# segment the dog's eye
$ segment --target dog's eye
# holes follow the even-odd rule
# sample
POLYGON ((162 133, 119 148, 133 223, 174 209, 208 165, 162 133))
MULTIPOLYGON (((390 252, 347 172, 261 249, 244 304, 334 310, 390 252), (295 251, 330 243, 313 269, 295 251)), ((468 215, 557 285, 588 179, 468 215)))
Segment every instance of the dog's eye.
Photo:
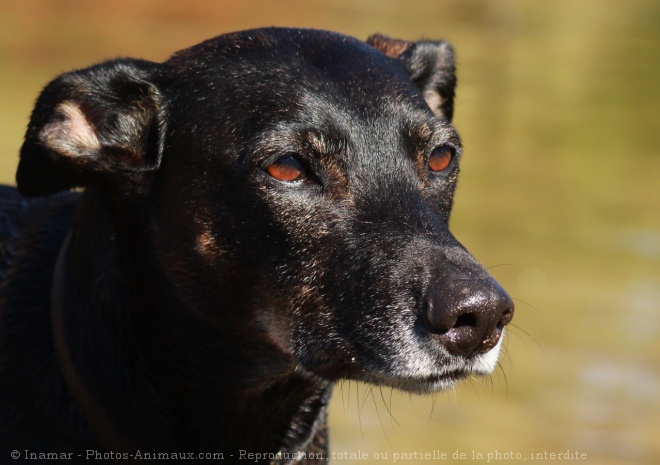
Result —
POLYGON ((291 182, 305 179, 305 168, 301 162, 294 156, 285 156, 280 158, 266 168, 267 173, 272 177, 280 181, 291 182))
POLYGON ((434 149, 429 158, 428 165, 430 171, 435 172, 439 172, 443 171, 449 167, 451 163, 453 156, 453 151, 450 147, 442 146, 434 149))

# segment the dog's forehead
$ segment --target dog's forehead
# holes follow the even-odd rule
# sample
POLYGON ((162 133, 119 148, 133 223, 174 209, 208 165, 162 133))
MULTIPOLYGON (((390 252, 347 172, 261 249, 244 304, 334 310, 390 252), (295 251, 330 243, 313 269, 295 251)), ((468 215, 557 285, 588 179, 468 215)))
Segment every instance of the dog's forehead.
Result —
POLYGON ((333 32, 305 29, 268 28, 234 33, 220 36, 177 53, 166 63, 171 67, 186 74, 188 81, 203 82, 209 88, 225 91, 223 98, 249 103, 269 103, 256 101, 263 97, 276 105, 280 99, 294 102, 310 96, 304 93, 329 97, 336 102, 346 97, 356 108, 365 107, 373 108, 381 104, 390 104, 393 95, 398 102, 407 97, 417 105, 423 107, 421 96, 411 81, 403 66, 396 60, 388 57, 360 40, 333 32))
POLYGON ((360 146, 395 145, 402 133, 412 133, 434 117, 418 88, 413 84, 404 66, 363 42, 340 34, 323 31, 273 28, 242 32, 221 36, 177 53, 167 62, 172 92, 171 115, 178 120, 177 131, 180 137, 184 134, 206 154, 218 154, 221 145, 223 158, 230 160, 259 138, 265 143, 305 138, 302 133, 311 131, 322 139, 339 141, 352 140, 360 146))
POLYGON ((348 64, 360 64, 365 71, 379 61, 383 63, 391 60, 377 50, 358 39, 333 32, 307 29, 264 28, 221 35, 175 53, 168 62, 190 67, 205 68, 232 61, 247 63, 285 60, 281 65, 294 64, 304 61, 327 70, 346 68, 348 64))

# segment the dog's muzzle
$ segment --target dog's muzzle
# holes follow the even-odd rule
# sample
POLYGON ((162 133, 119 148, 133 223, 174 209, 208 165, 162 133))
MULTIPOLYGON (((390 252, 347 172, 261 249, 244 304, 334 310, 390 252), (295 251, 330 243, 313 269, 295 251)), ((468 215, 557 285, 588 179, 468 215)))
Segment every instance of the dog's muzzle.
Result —
POLYGON ((468 279, 455 280, 443 285, 436 285, 426 296, 422 313, 422 319, 433 338, 441 343, 449 353, 467 358, 491 351, 501 340, 504 328, 511 321, 514 311, 513 301, 493 278, 472 280, 468 279))

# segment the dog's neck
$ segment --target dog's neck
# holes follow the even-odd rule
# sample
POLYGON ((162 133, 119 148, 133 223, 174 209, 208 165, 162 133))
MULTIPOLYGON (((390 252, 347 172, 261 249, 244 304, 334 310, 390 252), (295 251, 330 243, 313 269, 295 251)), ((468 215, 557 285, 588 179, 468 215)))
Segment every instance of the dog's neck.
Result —
POLYGON ((304 451, 324 452, 325 414, 331 387, 297 373, 286 356, 267 346, 259 337, 237 328, 233 333, 212 326, 194 309, 188 309, 174 296, 161 290, 171 286, 152 265, 149 250, 139 243, 140 231, 133 230, 132 239, 123 232, 138 225, 124 224, 117 229, 109 200, 101 193, 90 191, 82 196, 77 215, 85 221, 77 221, 72 235, 60 257, 54 283, 53 318, 58 351, 67 383, 81 411, 106 447, 149 448, 153 450, 223 452, 225 459, 238 462, 241 451, 282 453, 282 459, 274 459, 271 463, 295 463, 288 454, 304 451))

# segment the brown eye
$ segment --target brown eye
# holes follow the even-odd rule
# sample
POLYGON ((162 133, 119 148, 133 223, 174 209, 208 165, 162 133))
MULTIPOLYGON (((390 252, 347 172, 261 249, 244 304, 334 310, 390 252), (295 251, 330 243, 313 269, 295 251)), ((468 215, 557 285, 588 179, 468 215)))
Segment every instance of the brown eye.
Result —
POLYGON ((301 162, 293 156, 284 156, 273 163, 266 168, 267 173, 274 178, 280 181, 291 182, 303 179, 305 178, 305 170, 301 162))
POLYGON ((429 168, 432 172, 440 172, 446 169, 450 165, 453 156, 453 152, 451 148, 447 147, 441 147, 434 149, 429 158, 428 164, 429 168))

